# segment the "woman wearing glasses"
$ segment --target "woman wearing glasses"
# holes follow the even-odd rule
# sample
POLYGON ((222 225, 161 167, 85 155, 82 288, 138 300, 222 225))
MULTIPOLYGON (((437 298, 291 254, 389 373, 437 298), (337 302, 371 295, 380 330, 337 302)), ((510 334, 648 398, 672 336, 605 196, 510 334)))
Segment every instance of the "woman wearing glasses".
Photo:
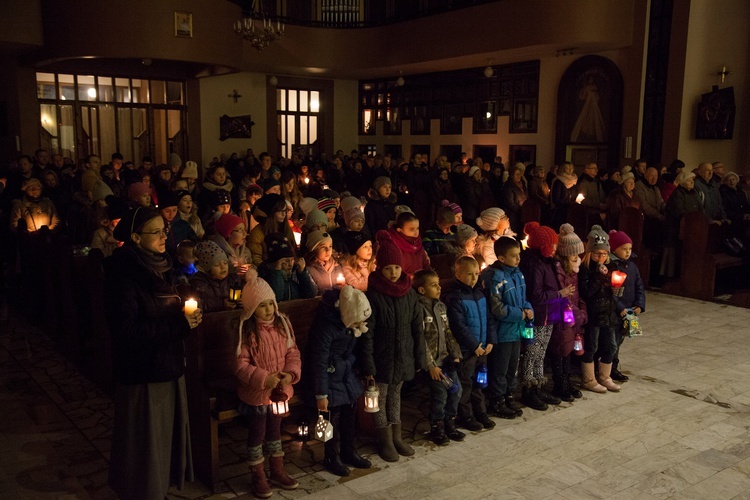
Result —
POLYGON ((115 382, 115 413, 112 441, 109 484, 122 499, 163 499, 171 483, 182 488, 185 480, 193 481, 184 375, 184 340, 202 320, 201 310, 186 315, 174 285, 171 258, 165 253, 166 235, 163 217, 153 208, 136 208, 123 217, 113 233, 116 240, 124 242, 105 262, 105 311, 111 333, 115 382))

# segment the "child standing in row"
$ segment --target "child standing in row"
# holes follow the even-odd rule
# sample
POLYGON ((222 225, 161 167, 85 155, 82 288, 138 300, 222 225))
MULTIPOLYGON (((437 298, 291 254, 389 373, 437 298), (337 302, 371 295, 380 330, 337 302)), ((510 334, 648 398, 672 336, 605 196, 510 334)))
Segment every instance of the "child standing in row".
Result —
MULTIPOLYGON (((616 298, 618 315, 624 318, 629 308, 636 316, 645 311, 645 289, 637 266, 631 258, 633 245, 630 237, 622 231, 611 230, 609 234, 612 253, 609 255, 614 269, 625 273, 627 277, 622 286, 623 292, 621 297, 616 298)), ((628 377, 619 371, 619 352, 626 334, 622 326, 616 331, 617 347, 613 357, 611 376, 614 381, 628 381, 628 377)))
POLYGON ((497 259, 494 250, 494 243, 503 235, 509 232, 510 226, 510 222, 508 217, 502 209, 495 207, 484 210, 476 220, 476 225, 483 231, 476 241, 475 255, 478 260, 490 267, 497 259))
POLYGON ((613 294, 611 283, 611 262, 609 258, 610 246, 609 237, 599 225, 594 225, 587 237, 587 245, 579 275, 580 294, 586 302, 588 318, 584 336, 584 352, 581 362, 582 379, 581 388, 597 393, 618 392, 621 388, 611 380, 612 359, 617 348, 615 333, 621 324, 617 312, 617 304, 613 294), (594 360, 598 360, 599 377, 598 382, 594 374, 594 360))
POLYGON ((494 428, 495 424, 488 416, 483 391, 476 379, 476 372, 486 366, 488 356, 492 351, 497 338, 494 323, 487 315, 487 300, 481 288, 476 286, 479 275, 479 265, 474 258, 465 256, 459 258, 454 265, 455 279, 446 288, 444 298, 448 311, 449 324, 454 335, 461 348, 463 361, 460 366, 459 375, 463 392, 459 402, 459 425, 470 431, 494 428))
POLYGON ((422 310, 417 304, 418 296, 411 286, 411 279, 402 271, 403 257, 387 231, 379 231, 376 235, 378 245, 376 270, 369 274, 367 295, 373 311, 368 321, 368 333, 361 337, 363 375, 377 382, 380 396, 380 411, 374 414, 379 456, 389 462, 399 461, 399 455, 410 456, 414 454, 414 449, 402 440, 401 428, 401 388, 404 382, 414 378, 417 369, 426 369, 422 310))
POLYGON ((393 241, 403 254, 403 272, 407 274, 410 279, 418 270, 427 269, 431 269, 429 258, 423 247, 419 234, 420 222, 416 215, 409 211, 403 211, 396 216, 396 225, 388 230, 393 241))
POLYGON ((430 408, 430 421, 431 425, 430 440, 441 446, 448 445, 451 440, 462 441, 466 435, 456 429, 456 419, 461 390, 456 369, 461 357, 461 351, 453 336, 449 327, 446 306, 440 299, 441 290, 439 277, 435 271, 421 270, 414 275, 413 286, 420 296, 419 301, 424 319, 424 331, 426 346, 426 362, 429 372, 429 386, 431 391, 430 408), (449 391, 445 384, 446 380, 458 384, 455 392, 449 391))
POLYGON ((574 348, 576 336, 581 334, 584 325, 587 321, 586 303, 579 297, 578 275, 581 264, 580 254, 584 253, 584 245, 570 224, 562 224, 560 228, 556 258, 555 273, 560 290, 567 289, 571 290, 567 298, 575 319, 574 324, 562 323, 555 324, 548 348, 548 354, 552 361, 553 379, 554 385, 553 394, 566 402, 571 402, 575 399, 582 397, 581 392, 570 384, 570 356, 574 348))
POLYGON ((314 394, 314 405, 319 412, 330 412, 330 421, 333 426, 333 438, 326 442, 324 465, 328 471, 339 476, 348 476, 350 472, 345 464, 358 468, 370 468, 371 462, 358 455, 356 443, 356 403, 363 390, 359 377, 354 370, 356 345, 361 335, 367 332, 366 321, 372 311, 366 296, 360 291, 346 284, 342 289, 330 289, 324 293, 311 328, 305 362, 305 377, 308 389, 307 393, 310 400, 314 394))
POLYGON ((294 392, 292 385, 300 380, 301 366, 300 355, 289 318, 279 312, 274 293, 268 284, 257 276, 257 272, 251 268, 245 274, 246 282, 242 294, 242 312, 239 325, 239 340, 234 370, 239 383, 237 391, 241 402, 238 411, 247 418, 248 426, 247 451, 252 474, 252 488, 255 495, 261 498, 269 498, 272 494, 264 469, 264 449, 269 454, 271 482, 289 490, 296 489, 300 484, 285 472, 280 432, 282 416, 273 414, 268 402, 279 393, 283 393, 282 397, 291 398, 294 392))
POLYGON ((554 270, 555 262, 552 258, 557 248, 557 233, 547 226, 541 226, 536 222, 528 222, 523 229, 528 236, 528 247, 520 266, 527 283, 528 297, 534 312, 534 341, 525 351, 519 372, 522 382, 522 401, 526 406, 539 411, 547 410, 549 404, 557 405, 562 401, 545 390, 544 359, 553 328, 552 309, 560 306, 560 301, 571 293, 571 286, 560 291, 554 270))
POLYGON ((230 289, 241 289, 243 280, 235 273, 230 273, 228 258, 225 252, 213 241, 204 241, 197 244, 194 251, 197 261, 197 272, 191 276, 189 280, 190 284, 201 299, 201 309, 207 313, 235 309, 236 303, 230 300, 230 289))
POLYGON ((518 367, 524 323, 532 319, 534 315, 531 305, 526 298, 526 285, 524 276, 518 267, 521 260, 521 246, 515 238, 502 237, 494 243, 494 251, 498 260, 481 272, 482 285, 488 301, 489 314, 493 317, 496 330, 496 345, 489 355, 489 374, 488 396, 490 400, 490 414, 503 418, 512 419, 523 414, 519 404, 514 399, 513 394, 517 386, 516 371, 518 367))

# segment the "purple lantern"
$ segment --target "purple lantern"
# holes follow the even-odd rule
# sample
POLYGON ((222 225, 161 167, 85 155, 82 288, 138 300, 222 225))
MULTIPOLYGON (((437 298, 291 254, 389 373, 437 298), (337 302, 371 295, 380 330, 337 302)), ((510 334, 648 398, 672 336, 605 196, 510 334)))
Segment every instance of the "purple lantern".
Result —
POLYGON ((575 322, 575 316, 571 306, 568 304, 563 314, 563 320, 565 324, 569 325, 573 325, 575 322))

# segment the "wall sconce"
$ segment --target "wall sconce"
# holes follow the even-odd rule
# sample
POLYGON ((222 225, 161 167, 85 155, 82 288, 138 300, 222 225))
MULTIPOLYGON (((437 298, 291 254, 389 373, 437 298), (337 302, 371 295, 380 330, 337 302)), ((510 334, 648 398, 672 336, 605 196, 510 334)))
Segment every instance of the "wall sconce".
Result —
POLYGON ((488 65, 484 70, 483 73, 486 78, 490 78, 493 76, 494 72, 494 71, 492 67, 488 65))
POLYGON ((402 71, 399 71, 399 76, 396 80, 396 85, 400 87, 403 87, 405 84, 405 80, 402 75, 402 71))
POLYGON ((272 75, 269 79, 269 81, 270 85, 275 86, 278 84, 278 78, 274 75, 272 75))

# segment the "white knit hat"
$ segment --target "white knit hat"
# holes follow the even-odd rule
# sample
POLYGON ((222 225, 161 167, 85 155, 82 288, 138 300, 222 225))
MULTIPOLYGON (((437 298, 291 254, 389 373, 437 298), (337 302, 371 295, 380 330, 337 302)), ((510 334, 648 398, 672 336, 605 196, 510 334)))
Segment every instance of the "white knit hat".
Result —
POLYGON ((506 215, 502 209, 495 207, 484 210, 476 220, 477 225, 484 231, 491 231, 496 230, 499 223, 506 215))
POLYGON ((369 318, 372 313, 370 304, 365 294, 361 291, 349 285, 345 285, 341 290, 336 306, 339 307, 342 321, 347 328, 351 328, 355 337, 359 337, 362 333, 366 333, 369 330, 363 322, 369 318), (358 328, 353 326, 362 323, 358 328))
POLYGON ((318 205, 318 200, 314 198, 309 197, 305 197, 300 201, 299 206, 305 216, 306 216, 313 210, 317 209, 318 205))

